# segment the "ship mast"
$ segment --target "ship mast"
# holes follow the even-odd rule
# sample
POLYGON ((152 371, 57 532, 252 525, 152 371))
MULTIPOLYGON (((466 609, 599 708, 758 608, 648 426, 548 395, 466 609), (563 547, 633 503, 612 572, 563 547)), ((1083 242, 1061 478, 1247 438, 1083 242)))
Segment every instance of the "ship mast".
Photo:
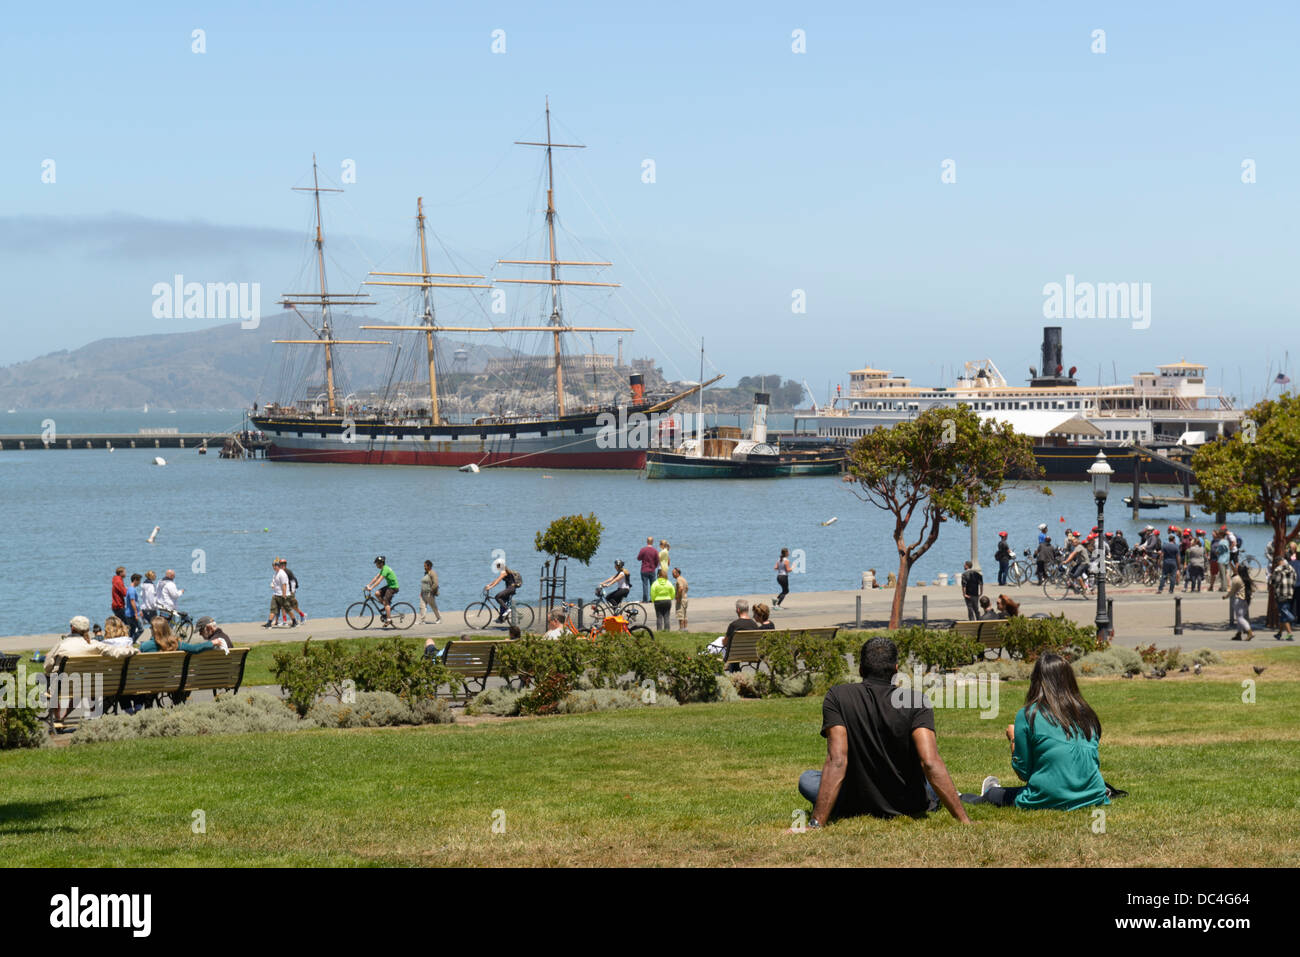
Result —
POLYGON ((487 289, 492 287, 488 284, 449 282, 433 282, 434 278, 459 279, 482 279, 483 275, 429 273, 422 198, 417 197, 417 218, 421 264, 421 273, 382 272, 372 271, 371 276, 395 276, 418 279, 418 281, 369 280, 365 285, 376 285, 418 287, 422 289, 423 305, 422 324, 417 326, 362 326, 363 329, 381 329, 395 331, 421 331, 425 333, 429 381, 431 424, 436 426, 444 423, 439 410, 434 333, 438 330, 430 291, 433 287, 487 289))
POLYGON ((330 317, 330 306, 336 303, 356 307, 371 305, 368 294, 330 294, 327 289, 323 250, 324 244, 320 197, 321 192, 344 192, 340 189, 319 187, 316 157, 313 153, 313 187, 292 187, 296 191, 314 192, 316 224, 315 244, 318 264, 319 293, 303 293, 285 294, 280 304, 294 311, 316 334, 316 339, 296 340, 272 340, 276 343, 323 345, 325 352, 326 386, 329 415, 337 415, 333 346, 340 344, 367 344, 390 345, 390 342, 373 340, 339 340, 334 338, 330 317), (299 305, 320 308, 321 326, 318 330, 297 310, 299 305))
MULTIPOLYGON (((548 180, 546 217, 549 245, 549 257, 548 261, 530 260, 498 260, 498 264, 535 265, 549 265, 550 279, 498 279, 502 283, 547 284, 551 286, 551 311, 547 330, 553 334, 553 347, 557 416, 565 416, 565 407, 561 342, 561 333, 566 331, 561 315, 559 287, 563 285, 618 287, 618 283, 565 280, 559 278, 558 266, 609 266, 609 262, 561 261, 557 259, 555 235, 555 216, 552 148, 568 148, 583 149, 585 145, 556 143, 552 141, 549 108, 549 96, 546 100, 546 142, 516 141, 516 145, 545 147, 548 180)), ((612 329, 592 329, 592 331, 630 331, 632 330, 612 329)))

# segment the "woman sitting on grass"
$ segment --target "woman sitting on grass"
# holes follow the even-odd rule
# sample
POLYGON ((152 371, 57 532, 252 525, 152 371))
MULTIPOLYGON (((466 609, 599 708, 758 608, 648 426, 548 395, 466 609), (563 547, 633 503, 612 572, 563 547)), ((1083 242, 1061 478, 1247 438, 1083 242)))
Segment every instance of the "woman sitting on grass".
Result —
POLYGON ((991 775, 984 780, 980 795, 962 794, 960 799, 968 804, 988 803, 1000 806, 1070 810, 1110 803, 1099 766, 1098 748, 1101 734, 1100 719, 1082 697, 1071 665, 1059 655, 1045 652, 1035 663, 1024 707, 1016 713, 1014 723, 1006 727, 1006 736, 1012 743, 1012 767, 1026 786, 1003 789, 998 778, 991 775))

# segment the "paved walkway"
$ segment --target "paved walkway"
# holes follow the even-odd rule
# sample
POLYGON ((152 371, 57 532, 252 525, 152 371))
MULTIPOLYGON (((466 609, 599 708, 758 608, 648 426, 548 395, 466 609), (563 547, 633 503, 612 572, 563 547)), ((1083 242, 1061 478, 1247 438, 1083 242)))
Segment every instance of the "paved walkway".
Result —
MULTIPOLYGON (((1108 596, 1114 600, 1116 643, 1131 647, 1141 644, 1179 645, 1188 650, 1203 647, 1240 647, 1242 643, 1230 641, 1235 630, 1228 625, 1228 607, 1220 592, 1177 593, 1182 600, 1183 635, 1173 634, 1175 601, 1167 592, 1158 596, 1152 588, 1108 588, 1108 596)), ((773 618, 778 627, 837 625, 846 629, 856 626, 856 597, 862 597, 862 627, 879 628, 887 625, 893 589, 876 589, 868 591, 791 592, 784 608, 774 610, 773 618)), ((310 618, 303 627, 263 629, 258 622, 229 623, 214 615, 228 634, 240 645, 265 642, 383 635, 387 632, 377 626, 361 632, 351 629, 342 618, 310 618)), ((956 586, 911 587, 906 594, 905 624, 921 622, 924 597, 931 626, 946 627, 955 619, 966 620, 964 604, 956 586)), ((1046 599, 1041 588, 1029 586, 986 589, 994 600, 1001 590, 1020 602, 1022 614, 1063 614, 1079 623, 1090 623, 1095 619, 1096 601, 1073 598, 1058 602, 1046 599)), ((772 602, 770 592, 743 596, 691 596, 689 629, 711 637, 721 633, 734 617, 735 598, 772 602)), ((441 625, 416 625, 404 634, 435 637, 439 642, 468 633, 461 609, 445 610, 441 625)), ((0 651, 47 650, 57 641, 58 633, 0 637, 0 651)), ((1256 641, 1271 646, 1278 644, 1262 623, 1266 597, 1258 593, 1253 604, 1256 641)), ((194 616, 211 613, 208 609, 190 608, 194 616)), ((505 634, 504 626, 493 626, 488 632, 505 634)))

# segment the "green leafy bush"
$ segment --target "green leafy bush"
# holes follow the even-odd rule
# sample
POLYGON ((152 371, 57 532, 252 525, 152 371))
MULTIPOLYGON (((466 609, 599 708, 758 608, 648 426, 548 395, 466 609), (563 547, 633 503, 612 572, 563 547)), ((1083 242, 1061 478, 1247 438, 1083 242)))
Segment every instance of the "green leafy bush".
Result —
POLYGON ((1062 616, 1038 619, 1018 616, 1004 621, 1000 634, 1004 647, 1011 656, 1031 661, 1046 652, 1052 652, 1072 661, 1099 649, 1095 627, 1076 624, 1062 616))
POLYGON ((913 659, 931 670, 951 670, 969 665, 983 656, 984 646, 975 638, 962 635, 952 629, 925 629, 918 626, 907 627, 888 634, 899 649, 900 669, 908 659, 913 659))
POLYGON ((1153 643, 1147 646, 1138 648, 1137 653, 1143 663, 1151 665, 1154 669, 1169 669, 1175 667, 1180 660, 1181 648, 1177 646, 1165 649, 1158 649, 1153 643))
POLYGON ((314 643, 309 638, 299 652, 288 651, 275 653, 273 672, 288 700, 300 716, 306 716, 320 695, 328 693, 340 701, 351 692, 388 692, 409 702, 433 698, 441 685, 455 691, 461 687, 462 679, 437 662, 425 657, 399 638, 393 637, 351 653, 341 642, 314 643))
POLYGON ((521 696, 518 702, 520 715, 543 715, 556 713, 558 705, 573 689, 573 677, 567 673, 555 671, 548 674, 537 682, 536 687, 521 696))
POLYGON ((567 636, 556 639, 546 639, 539 636, 525 636, 516 641, 498 646, 497 659, 501 676, 508 679, 518 678, 524 687, 537 686, 552 674, 563 673, 572 681, 585 672, 590 662, 593 651, 591 641, 573 636, 567 636))
POLYGON ((519 714, 519 700, 525 692, 504 687, 486 689, 477 695, 466 704, 465 713, 471 715, 515 716, 519 714))
POLYGON ((0 749, 37 748, 41 747, 46 743, 48 736, 47 727, 39 716, 38 708, 0 707, 0 749))
POLYGON ((284 701, 263 693, 242 691, 236 695, 225 695, 213 701, 183 705, 172 708, 147 708, 133 715, 106 715, 100 718, 82 721, 69 740, 73 744, 141 738, 282 731, 294 731, 315 726, 314 722, 308 722, 298 719, 284 701))
POLYGON ((684 650, 671 650, 665 652, 663 668, 659 678, 659 686, 679 703, 716 701, 719 694, 718 678, 722 673, 722 660, 714 655, 698 652, 694 653, 684 650))
POLYGON ((810 693, 815 689, 825 690, 844 681, 849 673, 845 655, 853 650, 850 639, 838 636, 832 639, 819 638, 798 629, 787 632, 774 631, 759 638, 758 651, 766 670, 760 669, 751 680, 755 688, 763 695, 785 694, 787 690, 796 692, 795 697, 810 693))

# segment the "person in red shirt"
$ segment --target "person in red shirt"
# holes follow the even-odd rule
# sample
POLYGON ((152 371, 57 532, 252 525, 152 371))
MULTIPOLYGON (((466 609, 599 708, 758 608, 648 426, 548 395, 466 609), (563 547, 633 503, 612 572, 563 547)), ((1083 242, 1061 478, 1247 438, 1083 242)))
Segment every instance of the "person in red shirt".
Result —
POLYGON ((646 544, 637 554, 637 559, 640 563, 641 569, 641 580, 643 588, 643 601, 649 602, 650 598, 650 586, 657 576, 657 572, 660 562, 659 552, 654 546, 654 536, 647 536, 646 544))
POLYGON ((124 579, 125 567, 117 566, 112 582, 111 599, 111 606, 112 614, 121 619, 125 620, 126 616, 125 608, 127 589, 124 579))

